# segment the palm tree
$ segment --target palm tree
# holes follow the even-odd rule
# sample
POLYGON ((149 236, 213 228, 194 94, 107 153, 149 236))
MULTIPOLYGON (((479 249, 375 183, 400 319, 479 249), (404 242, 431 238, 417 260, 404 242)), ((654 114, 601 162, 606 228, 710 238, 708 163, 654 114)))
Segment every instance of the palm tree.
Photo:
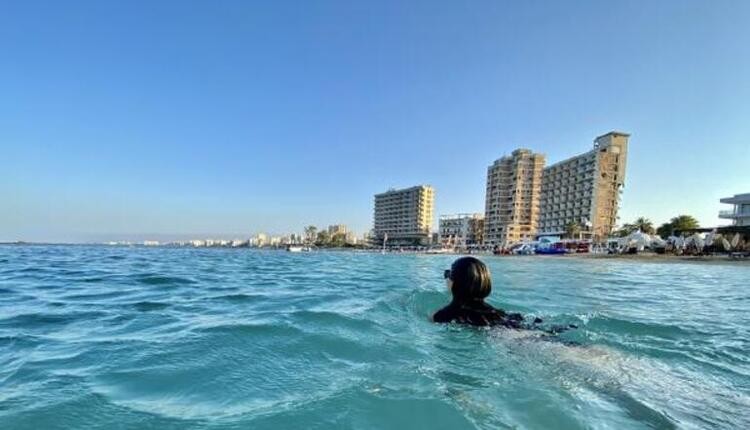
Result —
POLYGON ((614 234, 618 237, 625 237, 636 231, 638 227, 634 224, 626 223, 619 229, 614 232, 614 234))
POLYGON ((566 236, 571 239, 575 238, 580 234, 581 230, 581 228, 579 224, 574 222, 569 222, 565 227, 566 236))
POLYGON ((321 231, 317 233, 317 239, 314 243, 318 246, 326 246, 330 244, 331 238, 331 237, 328 231, 324 230, 321 231))
POLYGON ((662 238, 666 238, 673 234, 674 230, 678 230, 682 231, 692 229, 699 228, 699 222, 693 217, 689 215, 681 215, 672 218, 668 223, 662 224, 656 231, 662 238))
POLYGON ((673 229, 672 224, 670 223, 664 223, 658 227, 656 231, 656 232, 662 239, 666 239, 670 236, 672 235, 673 229))
POLYGON ((305 240, 307 244, 311 244, 315 241, 317 237, 316 232, 317 232, 317 228, 315 226, 311 225, 304 228, 305 235, 305 240))
POLYGON ((675 217, 670 220, 670 224, 672 225, 674 229, 680 230, 691 229, 699 228, 699 222, 693 217, 689 215, 680 215, 675 217))
POLYGON ((638 217, 633 224, 634 227, 644 233, 649 234, 654 234, 655 232, 652 222, 648 219, 644 217, 638 217))

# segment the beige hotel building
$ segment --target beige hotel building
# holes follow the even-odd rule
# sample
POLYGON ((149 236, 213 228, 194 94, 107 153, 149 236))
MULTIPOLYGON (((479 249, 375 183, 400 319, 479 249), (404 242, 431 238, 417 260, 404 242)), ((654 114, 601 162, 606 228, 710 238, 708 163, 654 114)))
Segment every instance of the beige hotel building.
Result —
POLYGON ((434 191, 432 187, 425 185, 421 185, 399 190, 392 189, 374 196, 374 239, 381 244, 386 236, 388 245, 425 245, 429 243, 431 230, 433 222, 434 202, 434 191))
POLYGON ((596 241, 606 239, 612 232, 616 224, 621 189, 624 185, 629 134, 614 131, 595 138, 593 149, 585 153, 557 163, 544 169, 541 202, 541 209, 538 227, 541 234, 565 234, 567 224, 576 223, 596 241))
POLYGON ((539 203, 542 187, 542 178, 545 159, 544 155, 534 153, 526 149, 517 149, 509 156, 502 157, 494 162, 488 169, 487 174, 484 230, 484 244, 503 245, 523 240, 531 240, 536 233, 540 207, 539 203))
POLYGON ((485 224, 485 244, 505 245, 524 240, 532 240, 536 234, 563 235, 570 223, 578 224, 586 236, 598 241, 606 238, 616 226, 621 189, 624 184, 629 134, 614 131, 595 138, 593 149, 587 152, 544 168, 544 156, 525 149, 515 150, 511 156, 500 158, 488 169, 485 224))

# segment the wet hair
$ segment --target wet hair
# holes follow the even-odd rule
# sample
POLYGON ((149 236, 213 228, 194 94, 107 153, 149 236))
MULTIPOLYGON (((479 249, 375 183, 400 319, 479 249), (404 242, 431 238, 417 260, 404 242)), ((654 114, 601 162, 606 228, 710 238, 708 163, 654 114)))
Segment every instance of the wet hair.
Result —
POLYGON ((473 257, 463 257, 456 260, 451 267, 450 278, 452 282, 451 292, 455 301, 463 301, 481 300, 487 297, 491 292, 491 279, 489 270, 485 264, 478 259, 473 257))

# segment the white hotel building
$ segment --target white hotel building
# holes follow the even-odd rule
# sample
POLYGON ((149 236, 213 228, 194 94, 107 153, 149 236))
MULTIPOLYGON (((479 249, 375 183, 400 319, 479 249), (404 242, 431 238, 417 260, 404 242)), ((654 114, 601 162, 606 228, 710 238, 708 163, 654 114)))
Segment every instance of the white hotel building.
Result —
POLYGON ((720 203, 733 204, 733 209, 720 211, 719 218, 732 220, 732 225, 737 226, 750 226, 750 193, 743 194, 738 194, 731 197, 720 199, 720 203))

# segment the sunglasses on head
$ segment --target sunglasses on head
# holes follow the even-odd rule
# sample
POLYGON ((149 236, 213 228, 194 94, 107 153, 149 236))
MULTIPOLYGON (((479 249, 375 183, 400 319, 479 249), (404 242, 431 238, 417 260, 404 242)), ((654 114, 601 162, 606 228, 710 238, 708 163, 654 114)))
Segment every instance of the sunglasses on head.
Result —
POLYGON ((451 277, 451 271, 450 269, 446 269, 445 271, 444 269, 444 279, 450 279, 451 277))

